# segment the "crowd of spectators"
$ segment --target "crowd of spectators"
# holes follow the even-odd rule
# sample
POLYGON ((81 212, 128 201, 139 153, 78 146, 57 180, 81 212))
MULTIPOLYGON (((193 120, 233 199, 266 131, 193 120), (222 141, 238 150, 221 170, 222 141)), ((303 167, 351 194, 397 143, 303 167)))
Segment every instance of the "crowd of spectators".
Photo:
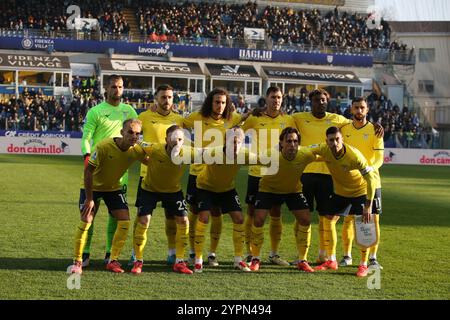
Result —
POLYGON ((294 9, 290 7, 267 6, 260 9, 255 1, 244 4, 214 3, 200 3, 186 2, 177 5, 166 2, 154 1, 141 1, 137 14, 141 34, 147 36, 153 41, 160 41, 159 37, 179 37, 200 40, 204 38, 223 39, 244 39, 244 27, 263 28, 275 45, 287 44, 292 45, 341 47, 366 49, 373 48, 390 48, 390 39, 391 29, 386 21, 381 20, 379 28, 368 28, 367 23, 368 15, 355 13, 341 12, 336 8, 325 13, 317 9, 294 9))
MULTIPOLYGON (((244 39, 244 27, 262 28, 273 45, 292 45, 308 47, 337 47, 352 50, 379 48, 396 50, 405 49, 404 45, 390 41, 391 30, 388 23, 382 19, 378 28, 369 28, 367 24, 368 18, 367 14, 352 13, 338 10, 337 7, 333 10, 322 11, 318 9, 295 9, 291 7, 267 6, 260 6, 255 2, 242 3, 196 2, 186 1, 182 3, 154 0, 127 1, 97 0, 80 0, 76 3, 81 9, 81 17, 98 19, 103 34, 128 35, 130 31, 130 25, 122 13, 125 7, 132 8, 136 13, 136 19, 141 35, 151 42, 176 42, 186 39, 201 42, 205 39, 226 40, 244 39)), ((72 14, 66 12, 70 1, 30 0, 24 2, 5 0, 0 3, 0 27, 17 30, 32 29, 41 29, 49 32, 66 30, 67 19, 72 14)))
POLYGON ((77 77, 73 81, 73 99, 70 103, 64 95, 57 97, 44 95, 41 89, 37 91, 33 88, 29 90, 26 87, 17 100, 15 97, 0 100, 0 130, 20 130, 43 131, 81 131, 83 121, 88 110, 97 104, 102 101, 98 86, 98 81, 94 78, 81 79, 77 77))
POLYGON ((64 98, 60 99, 42 95, 42 93, 31 90, 30 92, 24 92, 19 99, 13 98, 4 100, 0 100, 0 129, 15 130, 46 131, 80 131, 80 127, 83 120, 83 114, 82 110, 74 110, 71 104, 67 104, 64 98))
POLYGON ((422 148, 427 146, 431 146, 435 133, 432 128, 423 126, 416 111, 411 111, 407 105, 405 105, 401 108, 383 95, 378 96, 373 93, 368 97, 368 103, 370 107, 369 118, 370 121, 379 123, 384 127, 385 131, 384 139, 386 148, 387 147, 422 148))
MULTIPOLYGON (((54 33, 64 33, 67 29, 67 20, 74 12, 67 13, 66 10, 72 4, 68 1, 32 0, 23 1, 5 0, 0 3, 0 28, 4 28, 19 31, 34 29, 42 30, 50 35, 54 33)), ((83 18, 92 18, 98 20, 99 28, 104 34, 125 35, 129 33, 130 27, 122 12, 122 10, 126 2, 125 0, 119 1, 103 0, 79 0, 75 3, 81 9, 80 16, 83 18)), ((89 29, 82 29, 82 31, 93 31, 89 29)))

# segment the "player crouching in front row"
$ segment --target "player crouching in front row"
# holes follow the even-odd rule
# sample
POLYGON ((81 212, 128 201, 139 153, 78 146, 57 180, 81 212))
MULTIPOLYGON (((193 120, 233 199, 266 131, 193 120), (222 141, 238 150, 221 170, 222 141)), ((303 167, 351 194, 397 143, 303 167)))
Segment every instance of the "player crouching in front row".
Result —
POLYGON ((197 177, 196 183, 197 191, 198 220, 196 224, 195 231, 194 247, 195 251, 195 261, 194 272, 199 273, 203 272, 203 252, 205 241, 205 233, 209 218, 212 209, 216 209, 223 213, 229 213, 233 223, 234 266, 240 270, 246 272, 250 271, 249 266, 242 260, 244 247, 245 233, 244 220, 240 203, 240 200, 235 188, 235 178, 241 165, 248 163, 252 156, 256 162, 256 155, 251 155, 248 149, 241 147, 244 142, 244 133, 242 129, 235 127, 226 131, 226 146, 213 148, 211 154, 212 158, 222 159, 221 163, 206 164, 197 177))
MULTIPOLYGON (((315 268, 315 270, 339 269, 336 259, 336 244, 337 240, 336 229, 336 223, 340 215, 354 214, 355 215, 362 215, 362 219, 364 223, 370 222, 372 210, 376 208, 376 204, 373 209, 376 185, 377 180, 373 169, 361 153, 355 148, 343 142, 342 134, 339 128, 335 127, 330 127, 326 132, 326 144, 321 144, 311 149, 313 153, 322 157, 326 164, 332 176, 334 189, 334 193, 331 198, 329 211, 332 215, 327 215, 324 221, 324 231, 325 243, 327 250, 328 261, 315 268)), ((367 248, 361 246, 361 260, 357 275, 359 277, 367 276, 368 272, 367 262, 369 252, 367 248)))
POLYGON ((169 216, 174 216, 176 223, 175 251, 176 259, 173 269, 176 272, 187 274, 194 273, 187 266, 184 260, 185 248, 187 244, 189 233, 189 222, 187 216, 186 202, 185 202, 181 188, 181 180, 188 163, 182 162, 186 155, 192 160, 197 158, 195 153, 202 153, 203 149, 188 147, 190 146, 183 146, 184 140, 184 132, 179 126, 173 125, 166 130, 166 143, 155 144, 148 146, 143 146, 144 151, 148 156, 150 161, 147 165, 147 173, 141 183, 141 191, 138 195, 136 205, 138 208, 138 214, 134 229, 133 246, 136 256, 136 260, 131 272, 137 274, 142 272, 144 248, 147 240, 147 231, 153 210, 156 208, 157 202, 161 201, 169 216), (178 157, 180 161, 173 162, 178 157))
POLYGON ((117 273, 123 273, 124 271, 117 260, 124 245, 127 237, 130 223, 129 210, 125 196, 120 185, 120 179, 133 162, 144 159, 145 154, 141 146, 137 143, 141 130, 142 123, 136 119, 125 120, 121 131, 122 137, 110 138, 104 140, 97 145, 90 158, 84 174, 85 199, 80 198, 80 206, 81 220, 75 235, 75 253, 74 262, 71 268, 71 273, 82 274, 82 257, 83 249, 86 243, 89 228, 93 221, 97 212, 100 198, 102 198, 107 206, 110 214, 117 219, 118 223, 112 242, 111 258, 110 262, 105 266, 107 270, 117 273))
POLYGON ((300 135, 297 129, 290 127, 286 127, 281 133, 279 139, 279 146, 280 150, 272 150, 270 151, 278 153, 279 165, 276 173, 263 175, 259 184, 259 190, 256 196, 255 207, 256 207, 254 221, 252 226, 251 253, 253 258, 250 267, 251 271, 259 271, 261 263, 260 254, 264 239, 264 233, 263 228, 265 220, 268 214, 273 207, 278 207, 285 203, 296 219, 295 228, 295 235, 298 253, 297 269, 306 272, 314 272, 307 262, 307 255, 310 244, 311 236, 311 215, 307 201, 302 192, 302 185, 300 181, 300 177, 303 171, 308 164, 316 160, 316 156, 306 147, 299 147, 300 139, 300 135))

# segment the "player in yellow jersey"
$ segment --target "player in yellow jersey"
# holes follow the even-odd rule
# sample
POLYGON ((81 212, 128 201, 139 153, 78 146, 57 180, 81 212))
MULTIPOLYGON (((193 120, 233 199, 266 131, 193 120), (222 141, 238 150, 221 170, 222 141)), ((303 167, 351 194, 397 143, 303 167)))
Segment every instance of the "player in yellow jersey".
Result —
MULTIPOLYGON (((91 151, 98 143, 106 138, 118 137, 124 120, 138 117, 133 107, 127 104, 121 103, 121 97, 123 93, 123 81, 121 76, 116 75, 112 75, 108 77, 105 94, 106 100, 95 106, 88 111, 83 128, 83 135, 81 141, 81 147, 85 165, 87 167, 91 151)), ((117 225, 115 219, 110 215, 108 216, 106 245, 105 264, 109 261, 112 241, 117 225)), ((90 259, 90 252, 91 242, 94 230, 94 224, 91 224, 83 254, 83 267, 88 267, 90 259)), ((126 196, 127 192, 128 178, 128 174, 126 171, 121 179, 121 184, 126 196)), ((83 181, 81 182, 80 195, 80 202, 85 193, 83 181)))
MULTIPOLYGON (((294 113, 292 116, 301 135, 300 146, 307 146, 321 143, 327 129, 332 126, 341 127, 352 121, 336 114, 326 112, 328 103, 330 99, 328 92, 322 89, 317 89, 309 93, 309 98, 311 102, 311 112, 302 112, 294 113)), ((326 249, 324 245, 323 228, 324 216, 329 213, 327 210, 330 196, 333 192, 333 183, 327 166, 321 162, 314 162, 307 166, 301 178, 303 186, 303 192, 308 202, 311 212, 314 212, 314 208, 319 212, 319 253, 318 262, 323 263, 326 259, 326 249), (316 203, 316 207, 314 207, 314 199, 316 203)), ((383 131, 382 127, 378 125, 376 129, 378 134, 382 136, 383 131)))
MULTIPOLYGON (((327 269, 338 270, 338 265, 336 259, 336 244, 337 240, 335 224, 340 215, 354 214, 363 216, 363 222, 369 222, 370 221, 376 186, 377 181, 373 169, 361 153, 355 148, 343 142, 342 134, 339 128, 335 127, 329 127, 326 132, 326 144, 323 143, 310 149, 313 153, 322 157, 330 172, 333 180, 334 192, 331 196, 328 209, 329 214, 325 217, 323 225, 324 229, 324 237, 328 260, 314 269, 317 270, 327 270, 327 269)), ((361 262, 357 275, 361 277, 361 273, 365 270, 367 276, 367 260, 368 252, 366 248, 361 248, 361 262)))
POLYGON ((241 147, 244 141, 244 134, 241 128, 235 128, 228 131, 226 146, 214 148, 214 159, 224 160, 219 163, 215 162, 204 166, 202 170, 198 175, 196 180, 197 194, 198 218, 196 225, 194 242, 195 256, 195 262, 194 271, 200 274, 203 270, 203 249, 205 241, 205 233, 209 218, 213 208, 220 214, 225 213, 229 214, 233 222, 234 266, 239 269, 245 272, 249 272, 250 270, 247 264, 242 260, 244 245, 244 219, 242 213, 239 196, 235 188, 235 178, 241 165, 249 162, 249 153, 247 149, 241 147))
POLYGON ((81 220, 76 232, 75 239, 75 251, 74 262, 71 268, 71 272, 81 274, 82 272, 82 256, 83 248, 86 242, 89 228, 94 219, 97 212, 100 198, 103 199, 107 206, 110 214, 117 219, 117 227, 114 234, 111 251, 111 259, 106 266, 106 269, 116 273, 123 273, 120 263, 117 261, 126 239, 130 222, 128 206, 126 201, 125 194, 120 184, 120 179, 133 162, 137 160, 144 160, 145 154, 141 146, 137 144, 138 139, 141 132, 141 122, 136 119, 125 120, 121 131, 122 137, 110 138, 98 143, 89 160, 88 165, 85 170, 84 179, 85 195, 83 203, 80 207, 81 220))
MULTIPOLYGON (((184 127, 193 131, 194 135, 194 147, 200 148, 207 147, 216 147, 224 144, 223 142, 226 129, 229 129, 242 122, 243 117, 233 111, 231 98, 226 90, 221 88, 214 88, 207 96, 204 101, 200 111, 191 113, 184 121, 184 127)), ((195 224, 197 220, 197 216, 196 205, 197 201, 196 196, 196 180, 197 176, 201 171, 204 165, 200 164, 192 164, 190 168, 187 190, 186 195, 186 199, 190 206, 191 211, 189 215, 190 227, 190 263, 194 262, 195 253, 194 246, 194 240, 195 224)), ((216 210, 212 208, 212 220, 210 232, 211 239, 210 252, 208 258, 209 266, 218 266, 218 260, 215 254, 220 238, 222 227, 222 215, 216 210)))
MULTIPOLYGON (((166 84, 157 87, 155 94, 156 110, 148 110, 140 113, 138 118, 142 121, 142 126, 143 140, 147 143, 165 143, 166 135, 166 130, 173 125, 183 126, 183 117, 180 115, 172 111, 173 103, 173 88, 166 84)), ((175 247, 177 227, 174 216, 169 214, 165 209, 165 230, 168 241, 168 250, 167 263, 172 266, 175 262, 176 257, 175 252, 175 247)), ((137 195, 136 199, 138 199, 141 192, 141 183, 146 174, 147 166, 142 163, 140 173, 140 178, 138 186, 137 195)), ((135 206, 140 208, 140 204, 136 200, 135 206)), ((134 254, 131 260, 131 264, 134 263, 134 254)))
POLYGON ((141 189, 136 202, 139 204, 137 221, 133 238, 133 246, 136 256, 136 260, 131 272, 137 274, 142 273, 144 248, 147 240, 147 231, 152 213, 155 208, 157 203, 161 201, 167 215, 176 221, 175 249, 176 259, 173 265, 173 271, 186 274, 193 274, 184 261, 185 246, 187 245, 189 230, 189 222, 187 216, 186 204, 181 187, 181 179, 186 168, 186 165, 178 165, 172 161, 172 157, 184 156, 185 151, 190 153, 189 159, 193 159, 195 156, 191 147, 183 147, 184 139, 184 133, 180 126, 174 125, 166 129, 166 143, 158 143, 143 147, 149 159, 146 175, 141 182, 141 189))
MULTIPOLYGON (((374 170, 377 181, 372 213, 374 213, 374 220, 377 233, 377 243, 369 248, 369 266, 381 268, 376 257, 378 246, 380 233, 379 220, 379 216, 382 210, 381 205, 381 180, 379 170, 383 163, 384 157, 384 143, 382 138, 375 136, 373 128, 373 124, 366 119, 369 110, 366 99, 361 97, 352 100, 351 112, 353 116, 353 122, 341 128, 342 134, 346 143, 356 148, 362 153, 374 170)), ((343 248, 344 256, 338 265, 343 266, 347 266, 352 264, 352 258, 351 254, 352 248, 352 244, 354 237, 354 215, 349 215, 344 218, 344 222, 342 232, 343 248)))
POLYGON ((296 219, 295 232, 298 254, 297 269, 307 272, 314 272, 307 262, 307 253, 310 245, 311 227, 311 214, 306 199, 302 193, 302 186, 300 181, 300 177, 305 167, 310 163, 316 160, 316 156, 307 148, 299 148, 300 135, 297 129, 292 127, 288 127, 283 130, 279 137, 280 151, 276 151, 279 155, 279 167, 277 173, 270 175, 263 175, 259 182, 259 190, 256 196, 254 221, 252 227, 252 231, 251 252, 253 257, 249 268, 253 271, 258 271, 261 263, 260 254, 264 239, 264 233, 263 226, 266 218, 271 208, 275 207, 279 208, 284 202, 296 219))
MULTIPOLYGON (((243 123, 242 127, 246 134, 251 134, 252 143, 252 147, 257 147, 258 152, 263 152, 272 148, 274 144, 278 144, 279 137, 282 130, 288 127, 295 127, 295 123, 291 116, 281 113, 282 100, 283 96, 281 89, 275 86, 267 88, 265 100, 266 102, 266 109, 260 115, 256 116, 252 115, 243 123)), ((249 167, 246 201, 248 208, 245 224, 246 228, 246 239, 247 251, 250 251, 251 228, 253 219, 255 212, 255 202, 261 176, 261 166, 254 165, 249 167)), ((280 206, 274 206, 270 208, 270 225, 271 249, 268 260, 275 264, 287 266, 288 262, 280 258, 278 250, 281 241, 282 227, 281 213, 280 206)), ((248 262, 250 262, 252 257, 248 255, 248 262)))

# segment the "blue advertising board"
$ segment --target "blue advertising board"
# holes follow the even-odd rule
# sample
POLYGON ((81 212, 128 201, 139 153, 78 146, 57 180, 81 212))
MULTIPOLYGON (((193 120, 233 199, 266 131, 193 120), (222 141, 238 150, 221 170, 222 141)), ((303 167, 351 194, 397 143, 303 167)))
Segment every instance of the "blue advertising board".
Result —
POLYGON ((85 40, 63 39, 40 38, 24 37, 0 37, 0 48, 5 49, 28 50, 50 50, 60 52, 80 52, 107 53, 109 49, 114 49, 114 53, 150 56, 167 56, 169 52, 175 57, 192 58, 209 58, 231 60, 241 60, 305 64, 336 66, 372 67, 374 58, 370 55, 356 54, 331 54, 311 52, 306 52, 294 50, 266 50, 235 48, 229 48, 210 46, 164 43, 131 43, 123 41, 101 41, 85 40))

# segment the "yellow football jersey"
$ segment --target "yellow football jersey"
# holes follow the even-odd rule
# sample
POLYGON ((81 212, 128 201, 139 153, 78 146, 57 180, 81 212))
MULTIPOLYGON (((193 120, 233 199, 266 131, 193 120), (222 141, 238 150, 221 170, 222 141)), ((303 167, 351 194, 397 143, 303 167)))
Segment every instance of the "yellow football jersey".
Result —
POLYGON ((345 143, 350 145, 356 148, 361 152, 368 162, 370 166, 372 166, 374 170, 374 174, 377 180, 377 188, 381 188, 381 181, 379 172, 379 168, 383 164, 384 150, 384 143, 383 138, 380 138, 375 135, 373 123, 367 122, 367 124, 359 129, 354 126, 353 123, 344 126, 341 130, 343 137, 345 143))
POLYGON ((217 147, 210 153, 215 156, 215 155, 219 154, 218 158, 223 159, 223 164, 204 164, 203 168, 197 176, 196 184, 198 188, 218 193, 229 191, 235 188, 235 178, 239 170, 242 165, 249 162, 249 158, 256 162, 256 155, 250 154, 248 148, 241 148, 237 157, 245 162, 238 164, 236 160, 228 162, 222 147, 217 147))
MULTIPOLYGON (((166 143, 159 143, 146 146, 143 147, 144 152, 149 156, 150 160, 148 166, 146 175, 142 181, 141 186, 143 189, 151 192, 168 193, 174 193, 181 190, 181 179, 188 164, 173 164, 171 157, 166 150, 166 143)), ((191 161, 194 159, 194 148, 187 146, 183 146, 180 152, 180 158, 187 152, 191 161)))
POLYGON ((315 146, 311 146, 311 152, 322 157, 332 176, 333 182, 334 192, 338 195, 351 198, 366 195, 368 199, 373 200, 376 187, 376 179, 374 175, 373 168, 369 166, 368 162, 361 153, 355 148, 347 144, 344 144, 344 154, 337 159, 325 142, 315 146))
MULTIPOLYGON (((173 125, 178 125, 182 127, 184 119, 181 115, 171 112, 167 115, 162 115, 157 112, 155 112, 148 110, 139 114, 138 119, 142 121, 142 125, 143 141, 150 143, 165 143, 166 130, 173 125)), ((147 166, 142 164, 141 166, 140 175, 141 177, 145 177, 147 169, 147 166)))
MULTIPOLYGON (((216 120, 211 117, 204 118, 199 111, 191 113, 187 118, 184 119, 184 127, 188 129, 192 129, 194 133, 194 137, 202 137, 197 141, 201 141, 201 145, 193 145, 197 148, 212 147, 216 147, 225 144, 225 134, 226 130, 240 124, 242 117, 237 112, 233 112, 231 119, 229 121, 225 121, 222 119, 216 120), (222 141, 218 141, 214 139, 210 140, 206 138, 208 135, 208 129, 218 129, 222 133, 223 139, 222 141), (202 124, 199 126, 194 126, 195 122, 202 124)), ((203 168, 203 164, 192 164, 190 167, 190 174, 197 176, 203 168)))
MULTIPOLYGON (((242 124, 242 129, 247 132, 250 128, 255 130, 256 137, 252 137, 252 141, 257 141, 257 150, 260 151, 260 146, 266 148, 264 149, 269 150, 273 147, 272 143, 272 139, 278 143, 279 141, 279 136, 284 128, 289 127, 296 127, 295 123, 293 119, 290 115, 279 115, 276 117, 271 117, 265 114, 258 117, 252 115, 242 124)), ((249 175, 257 177, 261 177, 261 166, 253 165, 249 167, 249 175)))
POLYGON ((137 144, 131 147, 126 151, 122 151, 117 145, 113 138, 108 138, 97 144, 89 160, 89 164, 96 168, 93 174, 93 191, 100 191, 107 192, 121 190, 120 179, 134 161, 141 160, 146 156, 141 146, 137 144))
MULTIPOLYGON (((301 135, 300 146, 307 146, 315 144, 320 144, 326 140, 326 136, 325 134, 327 129, 332 126, 341 127, 346 124, 351 123, 352 121, 342 116, 327 112, 324 118, 319 119, 313 116, 311 112, 300 112, 292 114, 292 116, 301 135)), ((307 166, 304 173, 315 173, 328 174, 330 173, 326 166, 323 162, 314 162, 307 166)))
POLYGON ((277 173, 272 175, 263 175, 259 183, 259 191, 264 192, 279 194, 297 193, 302 192, 302 186, 300 178, 306 166, 310 163, 317 159, 316 157, 309 148, 300 147, 295 158, 289 162, 279 151, 279 168, 277 173))

